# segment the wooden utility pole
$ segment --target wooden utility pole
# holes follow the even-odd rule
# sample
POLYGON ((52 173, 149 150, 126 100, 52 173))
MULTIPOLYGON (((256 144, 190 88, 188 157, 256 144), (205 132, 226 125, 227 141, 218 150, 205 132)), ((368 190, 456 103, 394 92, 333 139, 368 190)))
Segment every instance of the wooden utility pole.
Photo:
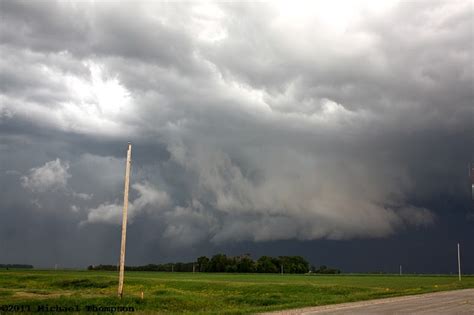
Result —
POLYGON ((120 261, 119 276, 118 295, 121 299, 123 295, 124 270, 125 266, 125 258, 126 240, 127 218, 128 205, 129 185, 130 174, 131 160, 131 144, 129 141, 128 145, 126 165, 125 175, 124 192, 124 199, 123 214, 122 227, 121 244, 120 261))
POLYGON ((457 246, 458 254, 458 273, 459 281, 461 281, 461 271, 460 256, 460 245, 458 242, 457 246))

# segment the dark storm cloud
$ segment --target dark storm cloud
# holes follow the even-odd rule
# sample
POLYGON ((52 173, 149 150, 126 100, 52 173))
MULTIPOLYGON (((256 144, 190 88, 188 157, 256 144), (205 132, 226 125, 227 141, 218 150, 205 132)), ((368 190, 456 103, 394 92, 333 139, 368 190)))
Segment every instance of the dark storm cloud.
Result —
MULTIPOLYGON (((204 248, 237 242, 258 241, 377 238, 412 229, 434 229, 442 223, 442 210, 432 204, 439 194, 463 201, 465 186, 465 164, 474 157, 473 54, 472 3, 467 2, 396 2, 385 7, 338 3, 330 5, 318 1, 304 8, 282 4, 227 4, 199 3, 188 5, 141 2, 136 4, 2 1, 0 81, 1 182, 16 181, 15 185, 3 194, 2 213, 11 207, 23 216, 30 212, 42 216, 41 229, 59 235, 74 229, 68 240, 75 245, 84 232, 101 239, 116 230, 120 215, 123 172, 123 143, 130 140, 135 144, 131 198, 131 224, 141 236, 140 258, 156 257, 145 249, 158 247, 173 252, 192 245, 204 248), (62 223, 47 224, 54 213, 62 223)), ((110 259, 110 253, 101 253, 96 243, 97 259, 110 259)), ((26 241, 12 236, 6 247, 26 241)), ((19 223, 19 216, 8 212, 9 219, 19 223)))

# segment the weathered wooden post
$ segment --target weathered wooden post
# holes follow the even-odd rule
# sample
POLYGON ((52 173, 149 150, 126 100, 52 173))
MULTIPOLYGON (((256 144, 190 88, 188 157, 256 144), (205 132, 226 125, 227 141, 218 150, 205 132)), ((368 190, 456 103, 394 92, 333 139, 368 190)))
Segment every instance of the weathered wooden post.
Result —
POLYGON ((126 240, 127 218, 128 205, 129 185, 130 172, 131 162, 131 144, 129 141, 128 145, 126 165, 125 175, 124 192, 124 198, 123 215, 122 226, 121 243, 120 262, 119 275, 118 295, 121 299, 123 295, 124 270, 125 266, 125 258, 126 240))

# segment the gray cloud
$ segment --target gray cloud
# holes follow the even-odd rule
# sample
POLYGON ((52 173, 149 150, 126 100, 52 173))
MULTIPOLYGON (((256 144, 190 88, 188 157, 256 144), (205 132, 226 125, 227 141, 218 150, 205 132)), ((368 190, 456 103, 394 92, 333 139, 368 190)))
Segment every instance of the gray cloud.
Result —
POLYGON ((188 5, 141 2, 131 3, 1 2, 0 116, 2 169, 27 174, 21 178, 11 173, 2 175, 1 181, 15 179, 18 185, 6 193, 5 204, 25 207, 23 194, 45 209, 57 209, 78 233, 100 225, 112 229, 120 222, 124 159, 123 144, 130 140, 134 145, 131 209, 132 225, 147 227, 146 239, 163 244, 172 238, 181 247, 251 241, 375 238, 391 236, 408 229, 430 229, 441 223, 439 210, 433 207, 435 196, 446 195, 462 201, 464 165, 474 157, 474 119, 472 2, 467 1, 445 2, 338 3, 310 2, 299 5, 263 3, 196 3, 188 5), (53 192, 40 194, 37 187, 50 187, 53 192), (66 193, 56 193, 67 185, 66 193))

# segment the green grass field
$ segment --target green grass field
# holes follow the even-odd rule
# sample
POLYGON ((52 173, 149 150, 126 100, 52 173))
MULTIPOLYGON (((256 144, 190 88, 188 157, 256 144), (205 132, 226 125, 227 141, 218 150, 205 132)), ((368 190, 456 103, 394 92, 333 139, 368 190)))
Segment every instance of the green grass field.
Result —
POLYGON ((40 305, 72 307, 79 307, 83 313, 87 305, 106 306, 133 306, 136 314, 164 313, 223 314, 242 314, 345 302, 455 289, 474 288, 474 276, 464 277, 460 283, 456 276, 339 275, 329 276, 316 275, 234 274, 131 272, 126 273, 124 297, 121 301, 116 296, 118 274, 114 272, 92 271, 59 271, 3 270, 0 273, 0 305, 28 305, 33 313, 40 305), (143 290, 145 299, 140 299, 143 290))

